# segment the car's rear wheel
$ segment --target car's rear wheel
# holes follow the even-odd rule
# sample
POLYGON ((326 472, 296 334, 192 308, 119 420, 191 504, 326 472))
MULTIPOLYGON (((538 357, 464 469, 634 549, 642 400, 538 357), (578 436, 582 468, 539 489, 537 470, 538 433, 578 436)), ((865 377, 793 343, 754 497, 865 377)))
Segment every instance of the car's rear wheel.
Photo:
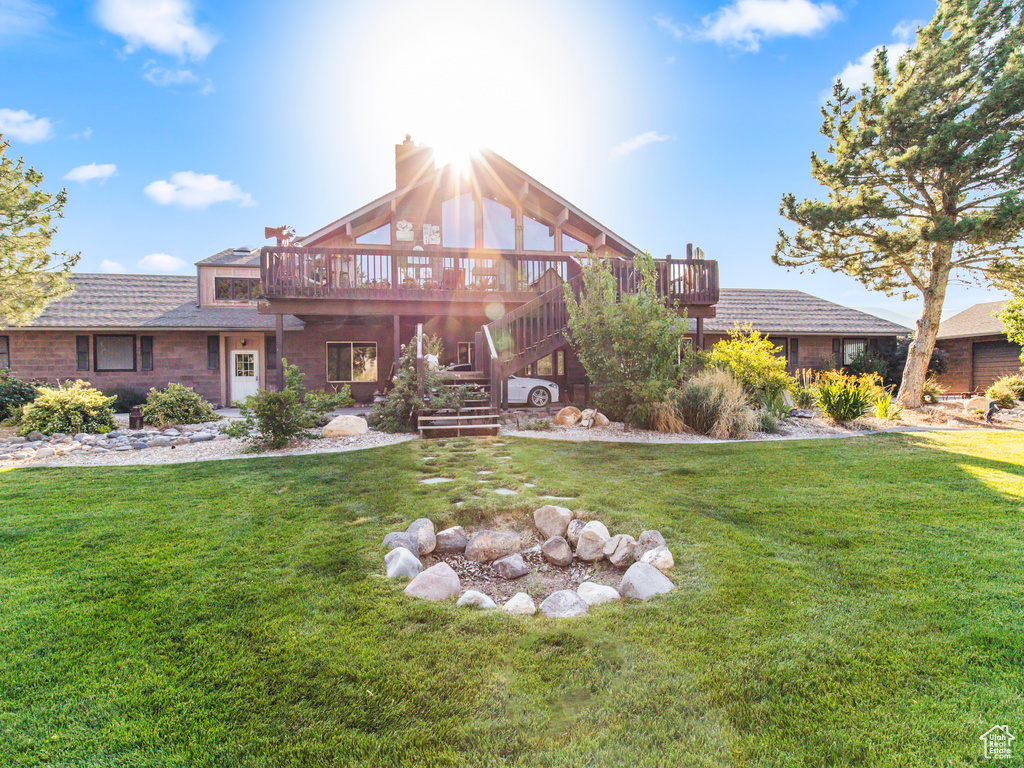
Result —
POLYGON ((528 398, 528 402, 535 407, 544 407, 550 402, 551 398, 549 390, 543 387, 536 387, 530 391, 528 398))

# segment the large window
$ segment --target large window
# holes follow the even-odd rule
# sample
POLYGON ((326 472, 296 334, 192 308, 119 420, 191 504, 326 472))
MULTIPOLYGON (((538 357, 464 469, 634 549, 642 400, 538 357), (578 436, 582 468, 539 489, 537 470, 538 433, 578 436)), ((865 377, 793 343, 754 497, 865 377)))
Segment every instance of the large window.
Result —
POLYGON ((377 367, 377 348, 375 343, 351 342, 327 342, 327 379, 329 383, 376 382, 378 378, 377 367))
POLYGON ((255 300, 262 297, 262 286, 260 278, 243 278, 215 277, 215 300, 227 300, 244 301, 255 300))
POLYGON ((843 366, 852 364, 855 357, 867 347, 867 339, 843 339, 843 366))
POLYGON ((9 336, 0 336, 0 370, 6 370, 11 369, 9 343, 9 336))
POLYGON ((136 371, 135 335, 95 335, 94 340, 94 351, 95 359, 94 370, 99 372, 108 371, 136 371))

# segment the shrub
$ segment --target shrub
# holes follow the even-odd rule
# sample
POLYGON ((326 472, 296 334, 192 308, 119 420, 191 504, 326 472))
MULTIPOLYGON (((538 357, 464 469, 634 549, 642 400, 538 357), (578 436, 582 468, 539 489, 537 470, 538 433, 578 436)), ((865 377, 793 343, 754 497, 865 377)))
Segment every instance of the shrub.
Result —
POLYGON ((894 401, 890 392, 885 392, 874 401, 873 409, 876 417, 883 420, 894 421, 898 419, 903 409, 896 401, 894 401))
POLYGON ((191 388, 172 382, 161 390, 154 388, 150 389, 145 402, 141 409, 145 422, 160 427, 170 424, 192 424, 217 420, 213 407, 191 388))
POLYGON ((794 385, 795 381, 786 371, 786 360, 778 354, 778 350, 768 337, 753 329, 750 324, 729 331, 729 338, 715 344, 708 358, 711 365, 731 372, 755 400, 762 403, 765 398, 771 398, 794 385))
POLYGON ((835 371, 830 371, 822 374, 816 386, 817 394, 817 404, 834 422, 845 423, 864 416, 883 392, 876 375, 870 374, 854 376, 835 371))
POLYGON ((854 375, 873 374, 877 375, 881 381, 885 379, 889 369, 889 364, 886 359, 866 346, 857 352, 846 369, 854 375))
POLYGON ((928 377, 924 383, 922 392, 923 396, 923 402, 931 404, 938 404, 939 398, 945 394, 945 391, 934 378, 928 377))
MULTIPOLYGON (((912 337, 905 336, 899 338, 894 342, 883 342, 880 348, 880 354, 887 364, 887 371, 883 378, 884 386, 897 388, 901 385, 903 372, 905 368, 909 347, 912 337)), ((933 351, 927 370, 929 376, 941 375, 948 370, 948 354, 943 350, 936 347, 933 351)))
POLYGON ((793 397, 795 406, 800 409, 804 410, 813 409, 816 405, 816 392, 814 386, 804 386, 799 384, 795 384, 790 391, 793 397))
POLYGON ((709 369, 694 376, 677 389, 669 392, 668 397, 680 419, 690 428, 696 432, 720 439, 747 437, 755 425, 755 416, 748 404, 748 396, 740 382, 728 371, 709 369))
POLYGON ((34 430, 44 434, 62 433, 66 434, 108 432, 115 428, 112 406, 113 398, 107 397, 83 380, 66 382, 56 387, 41 387, 35 400, 24 406, 19 434, 26 435, 34 430))
POLYGON ((996 401, 1000 408, 1007 409, 1015 407, 1015 401, 1024 399, 1024 375, 1003 377, 994 382, 986 391, 985 396, 996 401))
MULTIPOLYGON (((285 388, 281 391, 260 390, 249 396, 239 406, 241 419, 220 430, 225 434, 249 443, 249 450, 282 448, 317 425, 317 420, 326 412, 334 409, 333 400, 324 393, 314 393, 311 399, 303 386, 305 376, 296 366, 287 364, 287 359, 281 359, 285 374, 285 388)), ((349 393, 343 391, 336 394, 344 397, 349 393)))
POLYGON ((134 407, 143 405, 147 399, 147 395, 138 391, 127 388, 112 388, 104 392, 105 396, 115 398, 112 406, 115 413, 127 413, 134 407))
POLYGON ((0 370, 0 421, 13 417, 20 417, 22 407, 26 404, 31 402, 37 397, 38 391, 37 387, 31 383, 22 381, 13 376, 6 370, 0 370))
POLYGON ((792 409, 785 396, 784 392, 779 392, 769 396, 765 396, 762 401, 762 408, 777 420, 783 419, 787 417, 792 409))
POLYGON ((779 419, 767 409, 763 409, 756 412, 756 421, 755 430, 762 433, 773 434, 779 432, 779 419))

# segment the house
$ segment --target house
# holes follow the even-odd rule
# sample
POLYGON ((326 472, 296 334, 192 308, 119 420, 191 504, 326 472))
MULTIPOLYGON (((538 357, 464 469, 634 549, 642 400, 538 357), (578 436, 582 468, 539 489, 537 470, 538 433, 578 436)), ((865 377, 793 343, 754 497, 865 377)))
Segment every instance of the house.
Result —
POLYGON ((705 323, 705 348, 724 338, 738 325, 751 324, 754 329, 766 334, 779 348, 791 372, 801 369, 849 365, 864 347, 878 352, 879 347, 911 333, 910 329, 896 323, 795 290, 755 289, 722 289, 714 318, 705 323))
POLYGON ((998 301, 977 304, 943 321, 939 326, 936 347, 948 354, 946 372, 937 378, 941 386, 949 393, 983 392, 998 378, 1018 373, 1021 369, 1021 346, 1007 340, 1002 322, 995 316, 1006 302, 998 301))

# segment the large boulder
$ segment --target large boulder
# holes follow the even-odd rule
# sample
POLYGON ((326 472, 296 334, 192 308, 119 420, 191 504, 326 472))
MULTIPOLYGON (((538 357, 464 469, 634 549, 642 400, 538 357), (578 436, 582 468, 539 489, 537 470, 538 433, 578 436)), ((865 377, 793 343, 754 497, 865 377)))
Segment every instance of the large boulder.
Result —
POLYGON ((439 562, 418 574, 406 587, 404 592, 412 596, 432 601, 438 601, 460 596, 461 586, 458 575, 447 563, 439 562))
POLYGON ((582 414, 580 410, 572 406, 566 406, 557 413, 553 420, 553 424, 557 425, 572 426, 578 423, 582 419, 582 414))
POLYGON ((985 397, 975 397, 965 401, 964 406, 965 412, 972 413, 976 411, 987 412, 994 401, 992 399, 985 397))
POLYGON ((555 565, 562 566, 567 566, 571 564, 573 559, 573 552, 566 539, 561 536, 556 536, 545 541, 541 548, 543 557, 549 562, 555 565))
POLYGON ((592 428, 596 414, 597 413, 595 409, 584 409, 581 413, 580 425, 584 428, 592 428))
POLYGON ((581 533, 586 524, 586 521, 576 518, 571 521, 568 526, 565 534, 565 538, 572 547, 576 547, 581 533))
POLYGON ((673 584, 667 577, 651 564, 644 562, 636 562, 627 569, 620 584, 619 591, 622 597, 645 601, 658 594, 664 593, 673 589, 673 584))
POLYGON ((383 541, 383 545, 386 549, 391 550, 399 547, 403 547, 414 552, 419 552, 419 546, 417 537, 406 532, 393 532, 386 535, 383 541))
POLYGON ((356 436, 366 434, 368 431, 367 421, 359 416, 345 415, 340 415, 331 420, 327 425, 323 427, 322 433, 323 437, 331 438, 356 436))
POLYGON ((422 570, 422 564, 419 558, 411 551, 404 547, 398 547, 388 552, 384 557, 386 568, 387 577, 392 579, 401 578, 407 578, 411 579, 417 576, 422 570))
POLYGON ((616 567, 623 568, 627 567, 634 561, 634 553, 636 545, 636 541, 630 534, 619 534, 610 538, 606 543, 603 551, 604 557, 616 567))
POLYGON ((515 553, 496 560, 492 564, 498 576, 508 580, 519 578, 529 573, 529 568, 519 553, 515 553))
POLYGON ((543 615, 553 618, 562 618, 577 617, 586 614, 588 606, 576 592, 569 590, 560 590, 551 595, 541 603, 540 610, 543 615))
POLYGON ((580 533, 576 549, 576 556, 582 560, 589 561, 596 561, 604 558, 604 548, 610 537, 608 530, 604 524, 598 521, 590 521, 584 527, 580 533))
POLYGON ((597 412, 594 417, 593 426, 610 426, 610 421, 607 416, 600 412, 597 412))
POLYGON ((476 533, 469 539, 465 552, 466 557, 477 562, 489 562, 520 551, 521 542, 519 534, 511 531, 500 531, 484 530, 476 533))
POLYGON ((573 518, 573 514, 568 508, 551 505, 546 505, 534 511, 533 516, 535 525, 546 540, 554 537, 564 537, 568 526, 573 518))
POLYGON ((577 593, 582 600, 589 606, 594 606, 609 602, 617 601, 621 599, 619 592, 612 587, 598 584, 589 581, 581 583, 577 589, 577 593))
POLYGON ((468 537, 464 529, 460 526, 455 526, 437 533, 435 539, 435 552, 464 552, 468 541, 468 537))
POLYGON ((457 600, 456 605, 460 607, 477 607, 481 609, 497 609, 497 604, 489 596, 476 590, 468 590, 457 600))
POLYGON ((414 521, 407 530, 407 533, 416 538, 418 549, 419 555, 425 555, 434 551, 436 543, 436 539, 435 530, 432 522, 427 518, 421 518, 414 521))
POLYGON ((674 565, 674 559, 669 549, 665 546, 660 546, 647 552, 641 557, 640 561, 646 563, 651 564, 663 573, 667 573, 673 569, 674 565))
POLYGON ((656 530, 648 530, 641 533, 637 540, 637 545, 635 549, 635 557, 639 561, 645 553, 660 546, 666 546, 665 540, 660 532, 656 530))
POLYGON ((520 592, 511 598, 502 606, 502 610, 510 614, 517 615, 532 615, 536 613, 536 606, 534 600, 526 593, 520 592))

